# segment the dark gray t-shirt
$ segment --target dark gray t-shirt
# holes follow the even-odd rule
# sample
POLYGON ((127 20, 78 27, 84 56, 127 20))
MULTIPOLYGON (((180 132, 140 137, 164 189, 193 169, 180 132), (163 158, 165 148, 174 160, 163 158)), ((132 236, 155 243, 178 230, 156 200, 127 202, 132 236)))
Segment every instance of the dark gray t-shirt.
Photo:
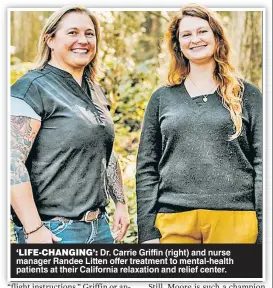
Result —
POLYGON ((71 75, 72 74, 47 64, 43 70, 34 70, 21 77, 11 88, 11 96, 26 101, 41 118, 41 127, 26 163, 30 176, 33 192, 37 208, 42 217, 61 216, 72 218, 81 216, 85 211, 108 205, 109 201, 106 189, 106 169, 112 150, 114 135, 113 122, 109 110, 109 104, 100 87, 90 82, 86 76, 81 88, 71 75))

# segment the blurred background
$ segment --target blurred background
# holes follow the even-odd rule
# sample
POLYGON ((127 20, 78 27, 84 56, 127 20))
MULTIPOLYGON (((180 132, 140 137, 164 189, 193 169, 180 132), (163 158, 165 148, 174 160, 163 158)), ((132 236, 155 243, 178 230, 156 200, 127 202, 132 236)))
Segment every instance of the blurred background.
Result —
MULTIPOLYGON (((107 97, 111 103, 111 111, 115 124, 116 135, 114 148, 119 157, 123 175, 124 188, 126 192, 131 224, 122 243, 137 243, 136 206, 135 183, 136 158, 142 121, 147 103, 153 91, 160 86, 166 84, 166 75, 168 67, 168 57, 163 37, 174 11, 94 11, 100 21, 102 39, 99 49, 101 72, 99 76, 100 83, 107 93, 107 97)), ((262 90, 262 11, 219 11, 227 31, 233 50, 233 59, 244 77, 262 90)), ((10 74, 11 85, 20 77, 27 72, 36 56, 38 40, 42 27, 52 11, 11 11, 10 16, 10 74)), ((109 215, 113 213, 114 206, 112 202, 108 209, 109 215)), ((13 233, 10 240, 14 241, 13 233)))

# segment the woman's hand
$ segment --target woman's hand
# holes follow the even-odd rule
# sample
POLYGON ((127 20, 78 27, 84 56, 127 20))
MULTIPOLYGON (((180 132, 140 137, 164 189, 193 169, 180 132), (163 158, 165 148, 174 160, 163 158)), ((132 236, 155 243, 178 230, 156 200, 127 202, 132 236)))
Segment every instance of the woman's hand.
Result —
POLYGON ((154 238, 156 239, 153 239, 142 242, 142 244, 160 244, 160 242, 159 238, 154 238))
POLYGON ((116 205, 116 209, 114 215, 114 223, 112 228, 112 232, 117 235, 115 238, 116 242, 119 242, 125 235, 127 231, 128 227, 130 223, 128 209, 127 210, 127 205, 122 203, 117 202, 116 205))
POLYGON ((49 230, 44 226, 43 225, 40 229, 28 235, 26 241, 28 243, 50 243, 59 242, 63 239, 58 237, 49 230))

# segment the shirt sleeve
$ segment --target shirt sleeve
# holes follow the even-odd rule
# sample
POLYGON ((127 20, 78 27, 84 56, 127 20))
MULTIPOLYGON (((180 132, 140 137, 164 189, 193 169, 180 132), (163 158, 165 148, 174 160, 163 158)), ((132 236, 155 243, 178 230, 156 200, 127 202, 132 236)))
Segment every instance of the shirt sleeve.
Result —
POLYGON ((262 106, 262 95, 258 88, 254 85, 247 83, 244 95, 245 99, 245 108, 248 110, 250 122, 249 137, 251 145, 253 156, 254 180, 254 187, 255 209, 258 221, 258 235, 256 243, 262 243, 262 234, 263 206, 263 187, 262 183, 263 179, 262 173, 263 175, 262 155, 263 151, 263 122, 262 118, 263 113, 262 106))
POLYGON ((35 112, 31 106, 24 101, 18 98, 12 97, 11 98, 10 115, 15 116, 23 116, 35 119, 39 121, 41 121, 41 117, 35 112))
POLYGON ((11 87, 10 92, 11 97, 14 97, 22 100, 28 104, 41 118, 42 120, 45 115, 44 106, 41 95, 41 90, 43 89, 42 85, 38 83, 37 79, 41 78, 41 73, 38 71, 34 71, 34 70, 27 73, 16 81, 11 87))
POLYGON ((161 148, 162 142, 159 121, 159 95, 156 91, 152 96, 149 102, 145 112, 139 147, 137 159, 136 184, 137 208, 137 215, 139 243, 156 238, 161 238, 160 231, 155 226, 156 212, 156 206, 158 197, 159 175, 158 166, 161 156, 161 148))

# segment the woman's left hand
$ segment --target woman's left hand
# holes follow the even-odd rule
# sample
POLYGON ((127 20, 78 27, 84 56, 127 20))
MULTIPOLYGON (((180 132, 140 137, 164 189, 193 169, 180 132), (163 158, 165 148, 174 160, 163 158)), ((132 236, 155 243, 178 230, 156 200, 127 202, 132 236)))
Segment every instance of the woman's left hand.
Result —
POLYGON ((116 209, 114 213, 114 223, 112 229, 112 231, 115 235, 117 232, 117 236, 115 238, 116 242, 119 242, 125 235, 127 231, 128 227, 130 223, 128 209, 127 210, 127 206, 128 205, 118 202, 116 204, 116 209))

